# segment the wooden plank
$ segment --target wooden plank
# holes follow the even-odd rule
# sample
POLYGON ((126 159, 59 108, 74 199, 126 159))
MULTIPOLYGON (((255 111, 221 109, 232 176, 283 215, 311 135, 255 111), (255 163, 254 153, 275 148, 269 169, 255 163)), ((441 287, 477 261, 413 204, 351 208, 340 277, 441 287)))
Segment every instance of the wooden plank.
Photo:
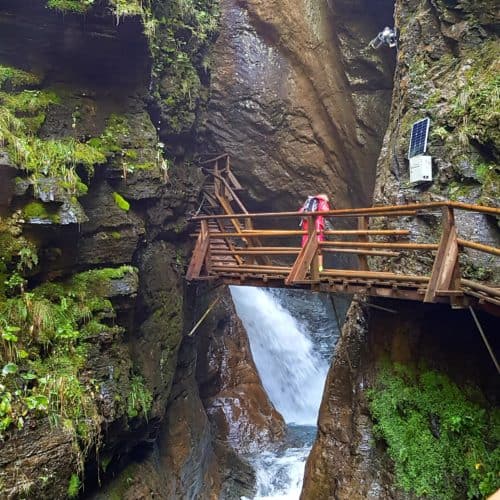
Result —
POLYGON ((413 281, 417 283, 426 283, 429 281, 429 277, 423 276, 405 275, 388 272, 368 271, 344 270, 338 269, 332 270, 328 269, 321 273, 327 276, 338 277, 355 277, 365 279, 384 279, 398 281, 413 281))
MULTIPOLYGON (((228 201, 220 194, 216 193, 217 199, 227 215, 232 214, 237 215, 232 208, 228 201)), ((233 226, 238 234, 228 233, 221 233, 225 236, 237 236, 241 237, 241 233, 243 228, 241 227, 240 223, 236 217, 231 217, 230 221, 233 226)))
POLYGON ((201 224, 201 228, 200 232, 186 276, 186 280, 190 281, 199 277, 208 249, 210 241, 209 236, 208 222, 202 220, 201 224))
MULTIPOLYGON (((359 217, 359 215, 366 215, 370 217, 391 217, 414 216, 418 215, 417 210, 405 210, 403 205, 401 211, 390 211, 388 212, 381 210, 379 206, 377 211, 365 213, 366 209, 358 210, 354 209, 346 212, 338 211, 329 211, 308 213, 298 212, 276 212, 254 213, 249 213, 248 216, 253 219, 260 218, 266 218, 270 219, 295 217, 297 218, 314 214, 319 214, 329 218, 342 218, 359 217)), ((192 221, 197 221, 205 219, 220 218, 230 218, 225 215, 199 215, 191 218, 192 221)), ((241 214, 240 218, 245 216, 241 214)))
POLYGON ((490 296, 495 297, 500 297, 500 288, 490 286, 486 284, 479 283, 466 279, 462 278, 461 281, 462 286, 468 287, 475 290, 482 292, 490 296))
POLYGON ((221 159, 226 157, 229 156, 228 153, 224 153, 215 157, 202 162, 199 162, 199 165, 203 165, 211 163, 214 163, 221 159))
POLYGON ((452 279, 458 255, 457 239, 455 225, 453 210, 448 207, 444 207, 442 217, 442 234, 437 254, 435 258, 427 292, 424 298, 424 302, 429 303, 435 302, 437 289, 449 289, 452 279), (446 269, 444 266, 446 263, 446 269))
POLYGON ((294 249, 270 250, 260 251, 256 249, 248 249, 226 250, 215 250, 211 253, 214 255, 236 255, 259 256, 263 255, 267 256, 276 255, 296 255, 300 252, 300 248, 296 250, 294 249))
POLYGON ((219 265, 215 266, 214 264, 214 269, 224 267, 225 269, 229 269, 233 272, 239 272, 239 270, 246 271, 250 270, 259 272, 264 273, 269 270, 276 270, 288 272, 292 269, 290 266, 285 266, 257 265, 245 264, 241 266, 235 265, 227 265, 221 266, 219 265))
MULTIPOLYGON (((235 248, 232 242, 229 238, 223 238, 223 240, 229 249, 232 250, 235 248)), ((219 234, 221 233, 224 228, 224 221, 216 221, 217 224, 219 229, 219 234)), ((237 256, 234 257, 238 264, 243 264, 243 259, 239 256, 235 255, 237 256)), ((210 238, 212 230, 209 234, 210 238)))
POLYGON ((285 285, 292 285, 297 280, 303 280, 312 264, 313 264, 314 258, 317 254, 318 246, 317 234, 313 217, 310 217, 308 223, 308 241, 301 250, 288 276, 285 281, 285 285))
POLYGON ((500 300, 497 299, 492 297, 483 295, 480 293, 468 290, 466 290, 465 293, 472 296, 476 298, 498 306, 500 306, 500 300))
POLYGON ((449 231, 448 238, 446 245, 444 258, 440 267, 437 283, 437 290, 448 289, 453 289, 452 282, 454 276, 454 272, 458 259, 459 249, 458 251, 456 228, 454 224, 453 224, 449 231))
MULTIPOLYGON (((411 234, 409 230, 361 230, 327 230, 323 231, 323 234, 331 236, 344 235, 351 235, 355 236, 358 235, 403 236, 411 234)), ((257 236, 294 236, 306 234, 306 231, 300 230, 252 230, 246 229, 241 232, 247 234, 251 234, 257 236)))
POLYGON ((279 274, 283 276, 287 276, 291 268, 281 268, 261 270, 260 274, 258 269, 247 268, 243 266, 218 266, 213 265, 213 272, 217 272, 219 274, 224 273, 242 275, 240 274, 250 273, 263 275, 268 274, 279 274))

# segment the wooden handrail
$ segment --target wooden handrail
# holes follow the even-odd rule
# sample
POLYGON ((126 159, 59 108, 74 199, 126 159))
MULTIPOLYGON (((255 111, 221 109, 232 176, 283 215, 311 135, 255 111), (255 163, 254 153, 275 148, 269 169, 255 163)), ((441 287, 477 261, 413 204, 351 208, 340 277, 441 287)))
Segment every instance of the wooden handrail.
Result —
POLYGON ((213 158, 200 162, 198 162, 199 165, 203 165, 211 163, 215 163, 217 161, 221 159, 229 156, 229 154, 227 153, 223 153, 225 154, 222 154, 213 158))
POLYGON ((388 248, 397 249, 420 250, 437 250, 439 246, 438 244, 416 243, 399 243, 377 242, 341 242, 325 241, 320 243, 320 247, 348 247, 371 248, 388 248))
MULTIPOLYGON (((235 237, 239 238, 246 237, 274 237, 299 236, 307 234, 306 231, 300 230, 249 230, 243 229, 238 232, 232 232, 214 233, 212 237, 235 237)), ((405 236, 410 234, 410 231, 404 230, 368 230, 364 231, 354 230, 332 230, 328 231, 323 231, 323 234, 328 236, 347 235, 369 235, 392 236, 405 236)), ((191 236, 197 236, 196 232, 191 236)))
MULTIPOLYGON (((365 235, 396 236, 402 236, 411 234, 409 230, 370 230, 326 230, 322 232, 325 235, 329 235, 333 236, 338 235, 365 235)), ((302 230, 262 230, 258 229, 256 230, 243 230, 242 233, 245 234, 259 236, 268 236, 272 237, 277 236, 293 236, 306 234, 306 231, 302 230)))
MULTIPOLYGON (((340 217, 366 215, 372 217, 377 216, 394 215, 395 212, 413 212, 424 209, 448 207, 488 214, 495 215, 500 217, 500 208, 477 205, 448 201, 438 202, 419 203, 403 205, 379 206, 363 208, 340 209, 318 212, 301 212, 297 211, 289 212, 274 212, 239 214, 239 218, 247 217, 252 218, 272 218, 295 217, 300 217, 320 215, 327 217, 340 217)), ((190 220, 197 221, 207 219, 230 218, 235 216, 215 215, 203 215, 194 217, 190 220)))
POLYGON ((469 248, 488 253, 495 255, 500 256, 500 249, 492 246, 479 243, 458 238, 457 241, 458 245, 460 246, 469 248))
POLYGON ((211 173, 212 176, 218 179, 222 182, 233 198, 234 200, 242 211, 242 215, 244 214, 248 214, 248 211, 225 178, 215 173, 211 173))
POLYGON ((455 215, 456 209, 500 217, 500 208, 447 201, 330 210, 322 212, 281 212, 249 213, 235 191, 243 189, 231 171, 229 154, 222 154, 203 163, 212 163, 213 168, 204 168, 214 184, 215 191, 207 190, 209 210, 219 211, 222 207, 224 214, 211 214, 196 216, 191 219, 201 225, 192 261, 188 270, 188 279, 220 279, 229 284, 252 284, 258 286, 291 286, 316 290, 346 293, 363 293, 374 296, 407 299, 428 302, 449 302, 452 307, 462 308, 472 303, 500 308, 500 288, 460 278, 460 254, 465 248, 500 256, 500 247, 459 238, 455 215), (389 218, 435 214, 442 211, 442 228, 439 242, 421 242, 404 239, 413 233, 409 229, 370 229, 370 222, 374 217, 389 218), (390 272, 392 264, 386 259, 387 271, 373 271, 369 268, 374 262, 370 257, 400 257, 403 251, 435 252, 433 267, 430 276, 420 276, 390 272), (358 229, 338 229, 321 231, 322 235, 336 237, 335 241, 318 241, 317 220, 319 216, 337 218, 357 217, 358 229), (322 253, 357 254, 358 269, 323 269, 322 253), (308 219, 308 232, 301 229, 269 229, 276 224, 269 224, 267 229, 254 229, 253 221, 277 220, 287 218, 308 219), (263 246, 259 238, 276 238, 287 237, 289 246, 279 246, 267 239, 268 246, 263 246), (307 234, 307 243, 299 248, 300 238, 307 234), (291 259, 292 255, 293 265, 286 265, 291 259))

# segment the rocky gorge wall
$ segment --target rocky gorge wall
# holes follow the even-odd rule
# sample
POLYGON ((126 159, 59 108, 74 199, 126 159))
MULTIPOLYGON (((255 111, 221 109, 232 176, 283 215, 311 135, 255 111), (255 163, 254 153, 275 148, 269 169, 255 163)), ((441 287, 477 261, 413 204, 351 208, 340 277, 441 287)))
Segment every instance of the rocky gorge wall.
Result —
MULTIPOLYGON (((488 474, 494 470, 496 461, 487 462, 487 452, 477 453, 468 465, 468 471, 441 471, 457 459, 444 445, 440 450, 432 447, 446 438, 446 418, 464 416, 471 418, 474 413, 454 390, 450 397, 447 379, 434 374, 444 374, 461 387, 466 387, 472 382, 477 392, 471 397, 474 402, 489 411, 498 405, 498 387, 495 366, 487 356, 487 351, 468 311, 457 311, 452 314, 446 307, 408 304, 400 302, 384 303, 398 312, 393 314, 368 309, 362 305, 352 305, 327 379, 319 417, 318 436, 307 464, 302 499, 349 498, 357 499, 374 498, 386 499, 424 497, 426 491, 443 499, 463 495, 465 487, 459 476, 478 472, 467 480, 478 484, 484 479, 484 490, 469 490, 479 497, 495 490, 495 480, 488 484, 488 474), (408 378, 431 373, 439 379, 437 394, 432 392, 420 381, 416 395, 425 394, 424 398, 438 397, 440 404, 426 406, 421 427, 416 424, 418 406, 411 394, 412 385, 398 385, 387 403, 394 427, 391 431, 396 436, 401 429, 401 436, 397 448, 391 451, 382 437, 381 425, 374 427, 374 394, 370 389, 382 392, 393 380, 387 378, 380 384, 380 371, 398 366, 407 368, 408 378), (450 415, 441 413, 448 406, 450 415), (429 441, 422 439, 427 433, 429 441)), ((452 447, 462 440, 467 443, 461 454, 471 453, 469 439, 474 430, 456 427, 452 447)), ((494 333, 498 319, 485 314, 479 317, 486 332, 494 333)), ((495 437, 483 435, 479 438, 494 447, 495 437)), ((494 350, 500 347, 495 336, 489 335, 494 350)), ((495 419, 486 423, 496 433, 495 419)), ((473 424, 480 426, 479 419, 473 424)))
POLYGON ((206 136, 206 150, 216 152, 227 152, 231 155, 235 173, 249 190, 249 204, 258 202, 270 209, 291 209, 296 207, 307 194, 326 191, 339 207, 362 205, 370 202, 373 190, 375 165, 388 117, 392 80, 393 60, 390 53, 376 53, 366 47, 381 23, 391 23, 392 2, 371 2, 368 8, 361 2, 320 2, 313 0, 294 1, 222 0, 220 35, 214 47, 211 94, 203 129, 206 136))
MULTIPOLYGON (((99 498, 227 498, 254 493, 254 472, 241 457, 260 435, 264 443, 281 438, 284 424, 262 389, 243 330, 226 293, 194 338, 183 336, 217 296, 183 287, 183 274, 191 245, 186 218, 198 208, 202 175, 191 163, 193 153, 230 152, 237 175, 248 188, 245 201, 250 208, 295 208, 309 192, 327 191, 337 207, 370 204, 374 185, 376 201, 425 200, 449 196, 495 203, 496 117, 490 96, 494 17, 491 3, 397 1, 396 16, 401 35, 392 111, 390 107, 394 52, 368 50, 368 41, 393 18, 393 2, 287 0, 155 1, 12 0, 0 3, 0 327, 2 331, 2 376, 0 391, 0 485, 9 497, 66 498, 81 495, 99 498), (403 154, 409 125, 424 109, 438 124, 431 137, 437 180, 431 187, 417 189, 406 184, 403 154), (484 43, 484 58, 471 58, 484 43), (464 84, 458 97, 454 81, 464 84), (218 7, 220 11, 220 34, 217 39, 218 7), (375 162, 381 148, 376 180, 375 162)), ((377 383, 376 367, 383 358, 415 366, 421 358, 437 359, 432 365, 455 376, 462 359, 483 360, 480 346, 463 331, 453 354, 444 356, 428 332, 449 318, 443 310, 402 310, 395 320, 354 307, 330 373, 320 416, 320 435, 310 458, 304 491, 305 498, 399 497, 383 443, 373 447, 372 419, 364 388, 377 383)), ((497 238, 496 222, 480 220, 474 225, 490 242, 497 238)), ((481 371, 481 384, 488 395, 489 367, 481 371)))
MULTIPOLYGON (((397 310, 395 315, 385 314, 356 305, 351 307, 330 371, 320 412, 318 436, 307 465, 302 498, 390 498, 487 496, 500 486, 493 472, 499 465, 494 451, 498 439, 486 432, 474 441, 477 428, 497 429, 498 406, 495 368, 468 311, 456 311, 421 305, 408 306, 401 302, 384 305, 397 310), (456 427, 445 422, 464 422, 464 418, 475 422, 474 429, 460 425, 456 427), (446 415, 441 410, 446 407, 451 411, 446 415)), ((400 0, 395 3, 395 21, 400 35, 390 120, 377 166, 374 202, 391 204, 449 199, 498 206, 498 57, 497 16, 492 2, 453 2, 400 0), (431 119, 428 154, 433 157, 433 183, 410 185, 407 153, 411 124, 426 117, 431 119)), ((466 216, 458 211, 457 224, 463 237, 499 246, 498 219, 482 215, 466 216)), ((472 254, 475 264, 466 256, 461 263, 462 276, 493 282, 498 278, 498 259, 472 254)), ((421 238, 435 238, 439 227, 438 216, 397 221, 398 229, 405 225, 421 238)), ((432 257, 420 259, 406 253, 403 258, 392 260, 391 267, 417 272, 430 271, 432 257)), ((498 330, 498 318, 480 313, 480 320, 496 353, 499 349, 493 334, 498 330)), ((387 263, 373 259, 371 265, 386 269, 387 263)), ((377 228, 397 226, 376 221, 377 228)))
POLYGON ((174 378, 184 322, 185 294, 182 276, 190 245, 185 218, 196 209, 202 177, 197 169, 190 169, 186 153, 179 159, 179 145, 193 133, 206 71, 201 64, 213 27, 209 1, 202 6, 206 18, 200 21, 193 10, 181 10, 175 2, 98 2, 25 0, 0 4, 0 146, 0 175, 2 187, 0 206, 0 323, 2 346, 0 489, 4 498, 75 498, 85 482, 87 491, 123 467, 131 456, 149 450, 160 432, 174 378), (189 80, 184 92, 172 95, 167 82, 189 80), (164 57, 174 45, 176 64, 164 57), (167 109, 171 120, 158 121, 167 109), (190 25, 200 36, 189 35, 190 25))

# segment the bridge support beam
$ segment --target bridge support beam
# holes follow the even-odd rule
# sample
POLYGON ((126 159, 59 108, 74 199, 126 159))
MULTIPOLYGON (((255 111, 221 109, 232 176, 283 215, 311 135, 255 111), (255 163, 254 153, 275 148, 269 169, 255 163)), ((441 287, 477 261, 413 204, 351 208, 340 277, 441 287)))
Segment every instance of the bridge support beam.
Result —
POLYGON ((309 270, 311 270, 311 280, 316 282, 319 278, 318 261, 318 251, 319 247, 314 217, 308 217, 308 238, 307 242, 301 250, 288 276, 285 281, 285 285, 293 285, 296 281, 304 281, 309 270))
POLYGON ((452 307, 458 308, 463 307, 463 298, 455 293, 461 290, 459 263, 458 259, 459 253, 457 234, 454 215, 453 208, 449 207, 443 207, 443 222, 442 235, 437 254, 435 259, 431 276, 423 302, 431 303, 436 302, 436 296, 449 294, 452 307))
POLYGON ((201 228, 193 254, 193 256, 186 274, 186 279, 189 281, 199 278, 205 260, 210 261, 207 257, 209 249, 210 241, 208 221, 204 220, 201 223, 201 228))

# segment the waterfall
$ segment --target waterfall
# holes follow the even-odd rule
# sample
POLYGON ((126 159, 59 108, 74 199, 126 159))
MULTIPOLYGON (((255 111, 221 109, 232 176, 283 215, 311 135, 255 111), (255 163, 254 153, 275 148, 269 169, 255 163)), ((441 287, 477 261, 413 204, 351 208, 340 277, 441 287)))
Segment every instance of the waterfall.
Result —
POLYGON ((254 360, 265 390, 276 408, 283 416, 289 427, 286 448, 279 452, 266 450, 252 458, 257 474, 257 499, 299 499, 305 463, 316 431, 316 421, 328 368, 328 359, 321 355, 321 350, 331 352, 331 347, 338 336, 338 328, 331 319, 333 315, 325 314, 325 305, 311 294, 308 298, 309 308, 308 313, 315 324, 322 321, 331 332, 326 341, 323 335, 319 341, 308 327, 307 318, 296 319, 285 306, 294 301, 282 293, 278 295, 262 289, 249 287, 230 287, 236 310, 247 331, 254 360), (325 342, 329 344, 325 350, 325 342))

